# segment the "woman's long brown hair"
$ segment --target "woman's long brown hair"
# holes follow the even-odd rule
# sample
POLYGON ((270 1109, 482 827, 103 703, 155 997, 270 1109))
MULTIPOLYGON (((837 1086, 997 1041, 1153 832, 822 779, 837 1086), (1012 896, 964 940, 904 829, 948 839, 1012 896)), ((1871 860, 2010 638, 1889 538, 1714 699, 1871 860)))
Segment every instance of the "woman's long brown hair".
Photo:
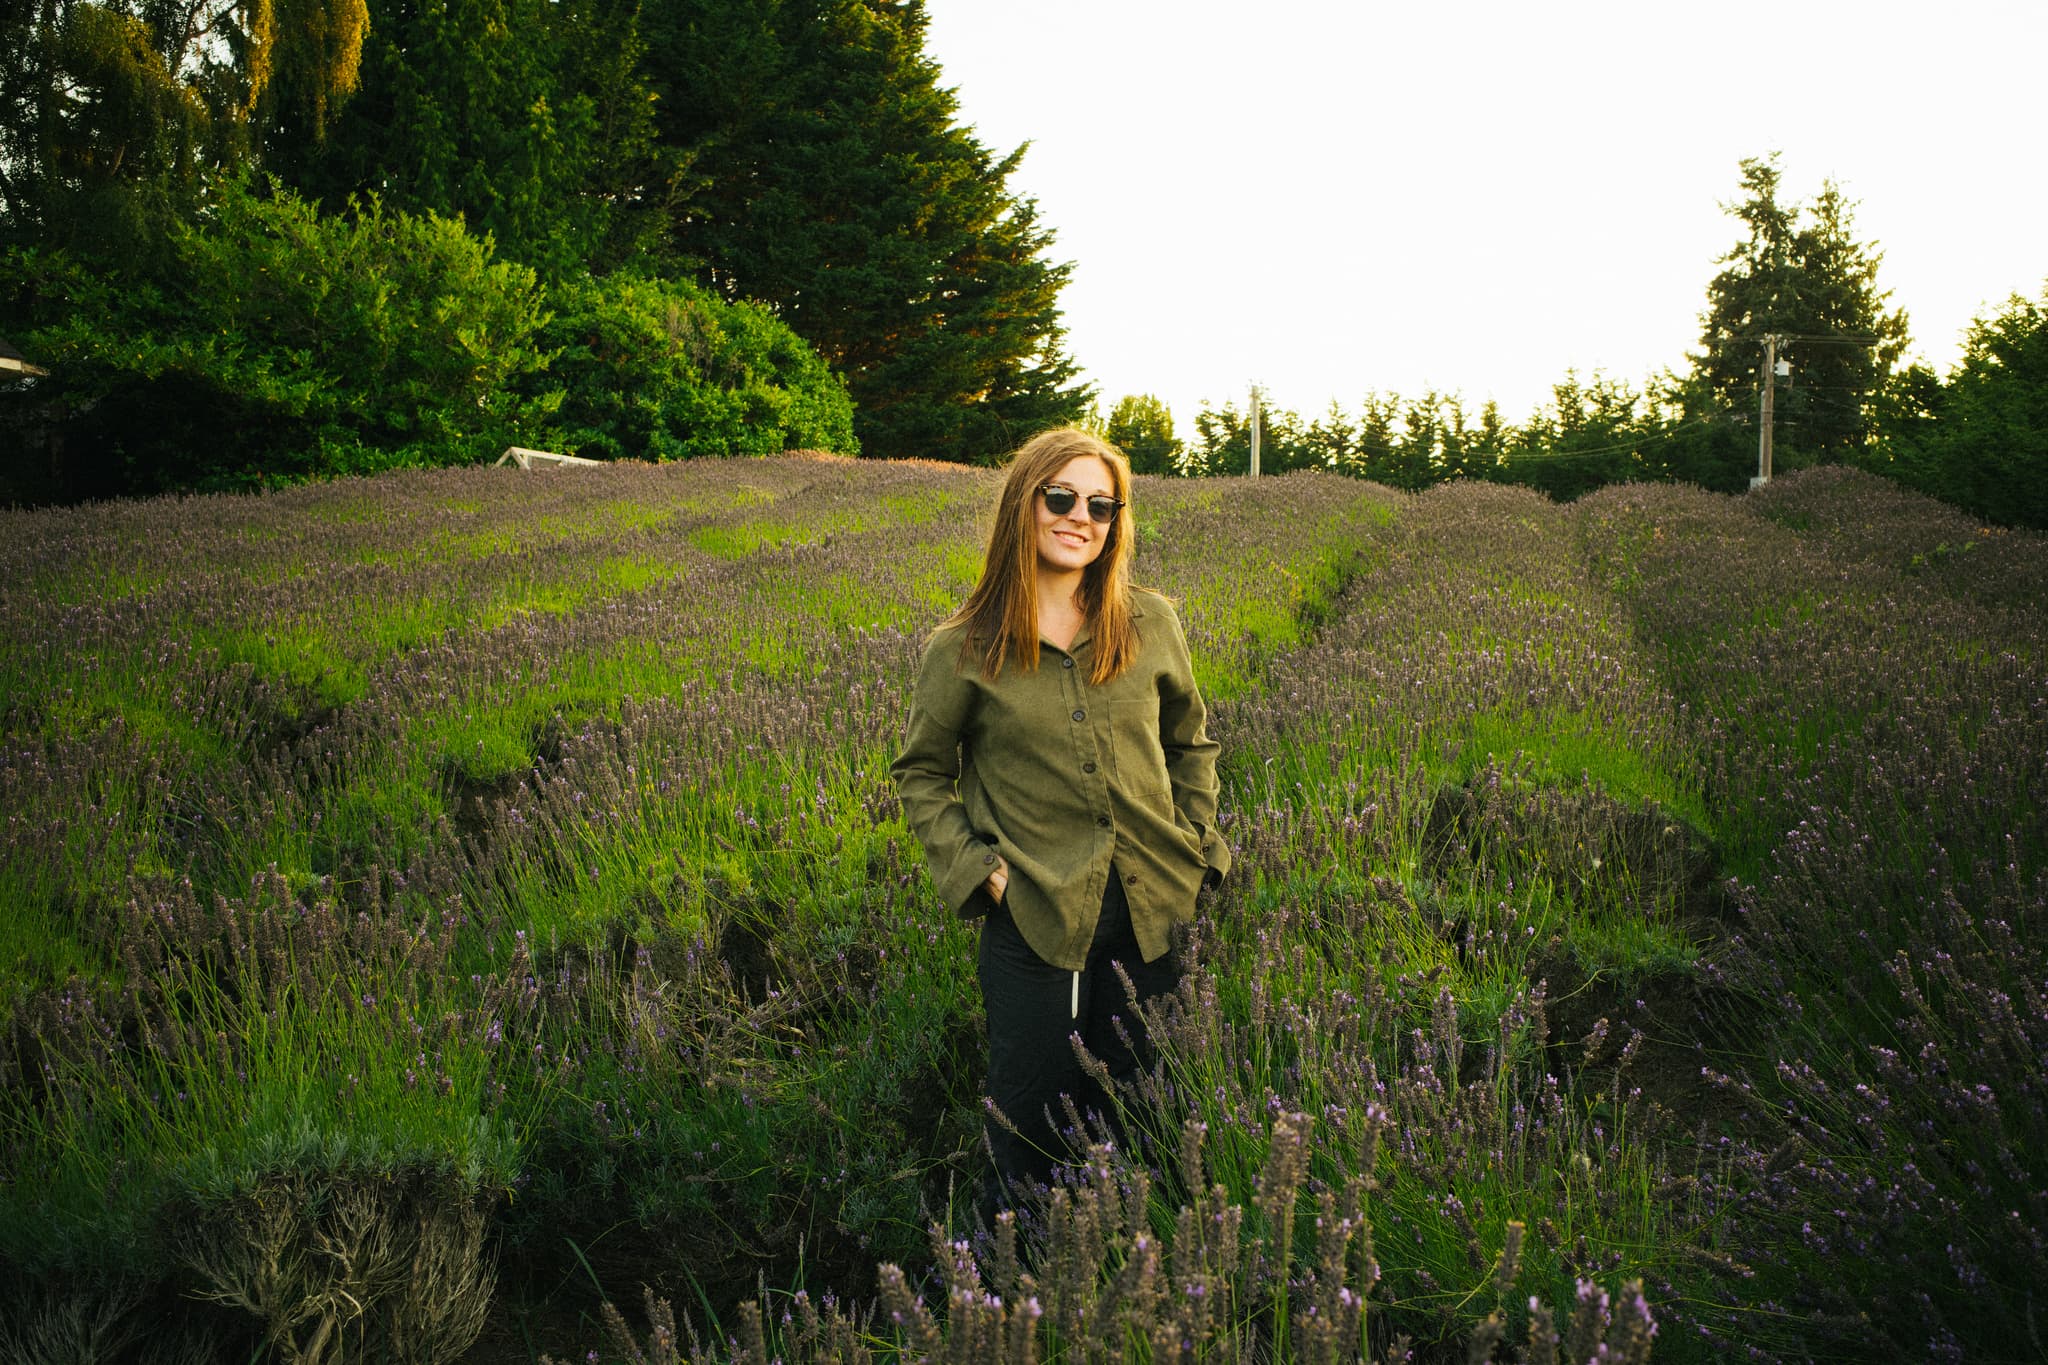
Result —
POLYGON ((1135 660, 1138 642, 1132 620, 1130 577, 1134 536, 1129 503, 1131 476, 1127 460, 1112 444, 1085 430, 1064 427, 1039 434, 1019 449, 1008 466, 979 582, 966 602, 944 624, 964 624, 963 658, 978 651, 984 677, 995 678, 1012 659, 1025 670, 1035 670, 1038 658, 1036 490, 1077 456, 1093 456, 1109 470, 1114 497, 1126 504, 1110 524, 1103 550, 1085 570, 1075 597, 1094 638, 1090 683, 1100 684, 1115 678, 1135 660))

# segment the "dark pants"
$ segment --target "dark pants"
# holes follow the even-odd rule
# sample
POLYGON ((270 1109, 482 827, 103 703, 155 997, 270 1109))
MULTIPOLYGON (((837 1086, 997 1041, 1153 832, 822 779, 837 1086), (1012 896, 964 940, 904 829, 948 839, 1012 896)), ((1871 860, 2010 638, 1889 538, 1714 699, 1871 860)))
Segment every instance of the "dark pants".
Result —
POLYGON ((999 1178, 1014 1192, 1049 1180, 1055 1165, 1085 1150, 1088 1134, 1071 1134, 1062 1095, 1070 1097, 1079 1113, 1112 1113, 1106 1093, 1080 1066, 1070 1040, 1077 1033, 1090 1053, 1104 1062, 1113 1080, 1127 1080, 1150 1061, 1142 1030, 1111 962, 1120 963, 1142 1001, 1174 990, 1178 979, 1171 953, 1145 964, 1135 939, 1121 879, 1112 868, 1085 970, 1079 974, 1077 1012, 1075 973, 1046 964, 1020 935, 1006 907, 999 906, 984 920, 977 969, 984 997, 989 1043, 988 1095, 1017 1132, 991 1117, 986 1124, 999 1178), (1120 1040, 1115 1022, 1120 1017, 1132 1046, 1120 1040))

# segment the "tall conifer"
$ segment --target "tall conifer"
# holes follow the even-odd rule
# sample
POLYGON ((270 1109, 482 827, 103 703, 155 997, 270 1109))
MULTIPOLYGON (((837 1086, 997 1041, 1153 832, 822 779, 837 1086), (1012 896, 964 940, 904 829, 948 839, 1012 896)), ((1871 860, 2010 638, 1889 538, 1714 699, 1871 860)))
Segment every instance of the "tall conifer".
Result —
POLYGON ((718 0, 648 0, 644 20, 662 140, 687 161, 690 185, 671 217, 673 247, 728 297, 764 300, 844 374, 856 404, 856 429, 865 454, 975 460, 997 457, 1037 428, 1078 418, 1092 397, 1064 349, 1057 299, 1072 267, 1046 259, 1053 234, 1039 222, 1036 204, 1007 187, 1025 149, 998 157, 957 121, 958 105, 925 50, 922 0, 789 0, 736 12, 718 0))
MULTIPOLYGON (((1750 421, 1750 438, 1729 447, 1733 459, 1753 461, 1765 336, 1787 338, 1775 352, 1790 372, 1775 381, 1774 464, 1781 470, 1803 463, 1840 461, 1854 456, 1866 443, 1872 404, 1904 348, 1907 324, 1903 313, 1886 308, 1889 295, 1876 285, 1881 252, 1854 240, 1852 205, 1830 181, 1811 206, 1785 206, 1778 201, 1780 174, 1774 158, 1752 158, 1741 162, 1743 199, 1727 207, 1749 232, 1722 260, 1725 268, 1710 282, 1708 308, 1702 319, 1702 350, 1693 356, 1695 384, 1685 390, 1701 407, 1690 415, 1750 421)), ((1727 479, 1706 474, 1710 485, 1727 479)))

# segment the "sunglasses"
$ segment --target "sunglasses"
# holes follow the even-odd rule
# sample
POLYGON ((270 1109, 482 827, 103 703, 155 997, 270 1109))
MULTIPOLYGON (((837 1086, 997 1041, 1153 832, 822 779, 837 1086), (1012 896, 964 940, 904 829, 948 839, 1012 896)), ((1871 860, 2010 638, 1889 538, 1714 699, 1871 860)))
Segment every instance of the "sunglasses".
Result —
MULTIPOLYGON (((1039 485, 1037 491, 1044 501, 1046 507, 1054 516, 1063 516, 1071 511, 1080 495, 1076 491, 1054 482, 1039 485)), ((1106 495, 1095 495, 1085 499, 1089 519, 1097 524, 1107 524, 1114 520, 1119 510, 1125 506, 1125 502, 1106 495)))

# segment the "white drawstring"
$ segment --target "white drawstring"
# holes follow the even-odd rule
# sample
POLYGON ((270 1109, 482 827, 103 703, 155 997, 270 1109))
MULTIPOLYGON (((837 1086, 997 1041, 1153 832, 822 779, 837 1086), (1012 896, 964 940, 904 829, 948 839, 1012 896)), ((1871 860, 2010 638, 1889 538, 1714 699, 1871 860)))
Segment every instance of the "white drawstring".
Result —
POLYGON ((1079 989, 1081 973, 1077 971, 1073 975, 1071 1017, 1078 1020, 1079 989))

